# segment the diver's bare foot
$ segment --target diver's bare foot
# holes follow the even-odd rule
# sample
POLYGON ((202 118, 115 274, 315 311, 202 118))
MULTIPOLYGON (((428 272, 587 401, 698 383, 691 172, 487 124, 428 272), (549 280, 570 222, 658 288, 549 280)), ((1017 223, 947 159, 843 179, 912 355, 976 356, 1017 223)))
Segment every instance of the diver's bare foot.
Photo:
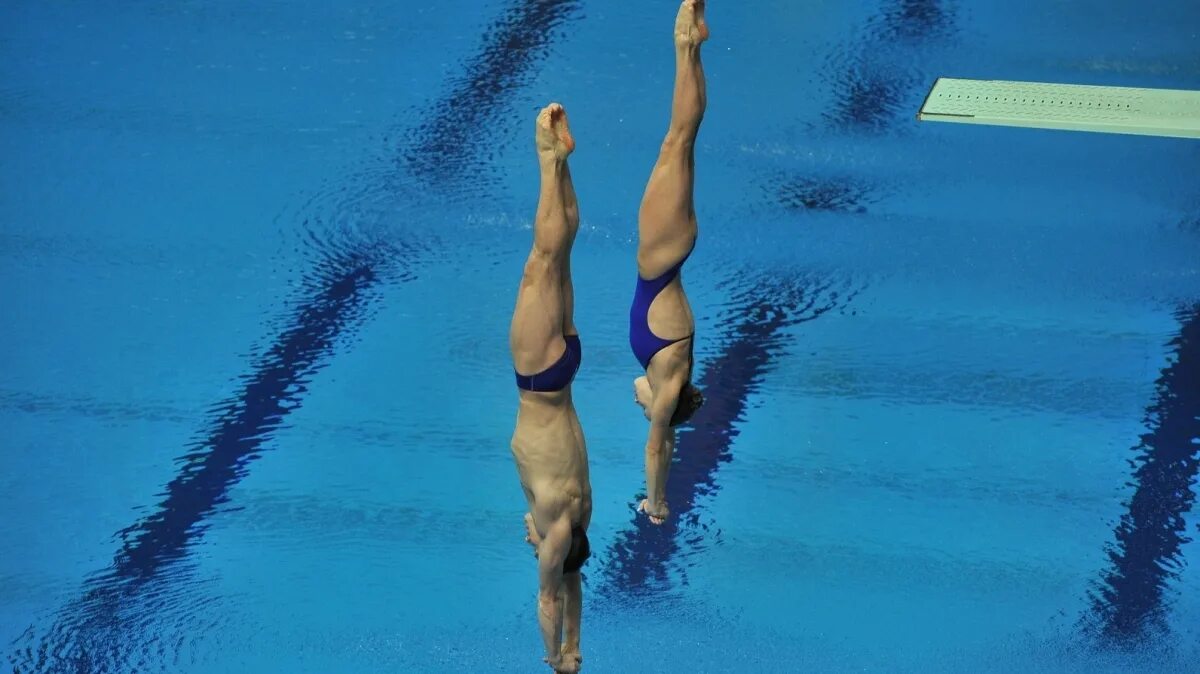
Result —
POLYGON ((644 499, 638 507, 638 511, 646 513, 652 523, 656 525, 661 525, 669 515, 669 510, 664 502, 658 508, 651 510, 648 499, 644 499))
POLYGON ((704 16, 705 0, 683 0, 677 15, 674 32, 676 47, 697 47, 709 37, 709 31, 704 16))
POLYGON ((564 160, 574 150, 575 142, 570 132, 565 110, 561 104, 552 103, 540 111, 536 121, 536 147, 540 156, 560 161, 564 160))

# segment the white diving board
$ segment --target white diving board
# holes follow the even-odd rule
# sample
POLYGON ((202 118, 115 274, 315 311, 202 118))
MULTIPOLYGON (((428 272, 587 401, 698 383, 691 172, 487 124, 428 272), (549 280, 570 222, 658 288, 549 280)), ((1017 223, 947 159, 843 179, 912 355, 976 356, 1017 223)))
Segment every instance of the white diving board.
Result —
POLYGON ((1041 83, 1016 81, 939 78, 935 82, 917 115, 917 120, 1098 132, 1192 138, 1200 138, 1200 91, 1041 83))

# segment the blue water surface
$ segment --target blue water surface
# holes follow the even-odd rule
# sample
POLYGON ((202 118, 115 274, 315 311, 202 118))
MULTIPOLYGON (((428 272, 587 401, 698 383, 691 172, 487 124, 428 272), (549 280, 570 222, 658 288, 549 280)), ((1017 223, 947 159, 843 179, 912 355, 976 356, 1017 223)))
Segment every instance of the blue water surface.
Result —
POLYGON ((1200 149, 1194 140, 920 123, 914 115, 937 76, 1200 89, 1200 5, 1180 0, 1153 3, 913 0, 709 2, 710 42, 703 48, 709 104, 696 153, 700 242, 684 274, 697 317, 696 374, 709 400, 681 437, 668 495, 676 518, 658 529, 635 517, 646 423, 630 397, 637 365, 626 344, 639 198, 665 128, 671 92, 673 1, 294 2, 13 0, 0 8, 0 384, 0 494, 0 647, 12 672, 544 672, 535 617, 536 566, 522 540, 524 503, 508 447, 516 403, 506 336, 537 197, 531 126, 537 109, 554 99, 566 105, 578 146, 571 162, 583 219, 573 255, 577 316, 587 354, 573 390, 588 442, 595 499, 583 629, 584 671, 1191 672, 1200 653, 1200 581, 1194 504, 1200 449, 1200 149))

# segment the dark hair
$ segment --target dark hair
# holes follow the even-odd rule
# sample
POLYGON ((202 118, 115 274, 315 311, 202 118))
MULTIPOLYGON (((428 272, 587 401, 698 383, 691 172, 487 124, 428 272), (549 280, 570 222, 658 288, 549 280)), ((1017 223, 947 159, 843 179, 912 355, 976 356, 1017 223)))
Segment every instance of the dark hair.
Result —
POLYGON ((572 529, 572 536, 570 548, 563 564, 563 573, 574 573, 579 571, 590 554, 590 545, 585 531, 581 527, 577 526, 572 529))
POLYGON ((687 422, 693 415, 704 403, 704 397, 698 388, 689 383, 681 389, 676 408, 670 420, 669 425, 673 427, 687 422))

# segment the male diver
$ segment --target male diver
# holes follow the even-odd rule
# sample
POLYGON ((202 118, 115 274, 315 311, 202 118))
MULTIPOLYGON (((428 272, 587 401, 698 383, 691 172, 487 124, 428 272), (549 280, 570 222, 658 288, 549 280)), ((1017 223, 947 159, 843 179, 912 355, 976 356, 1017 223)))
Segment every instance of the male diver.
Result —
POLYGON ((569 259, 579 222, 578 208, 566 157, 575 149, 564 108, 555 102, 541 111, 535 122, 535 138, 540 171, 540 195, 534 222, 533 247, 526 261, 510 329, 510 343, 520 404, 511 447, 529 510, 525 516, 526 540, 534 548, 539 573, 538 619, 547 654, 544 660, 557 672, 575 674, 582 660, 579 648, 582 591, 580 570, 590 551, 586 533, 593 509, 585 440, 572 400, 571 383, 581 363, 581 344, 573 318, 573 289, 569 259))

